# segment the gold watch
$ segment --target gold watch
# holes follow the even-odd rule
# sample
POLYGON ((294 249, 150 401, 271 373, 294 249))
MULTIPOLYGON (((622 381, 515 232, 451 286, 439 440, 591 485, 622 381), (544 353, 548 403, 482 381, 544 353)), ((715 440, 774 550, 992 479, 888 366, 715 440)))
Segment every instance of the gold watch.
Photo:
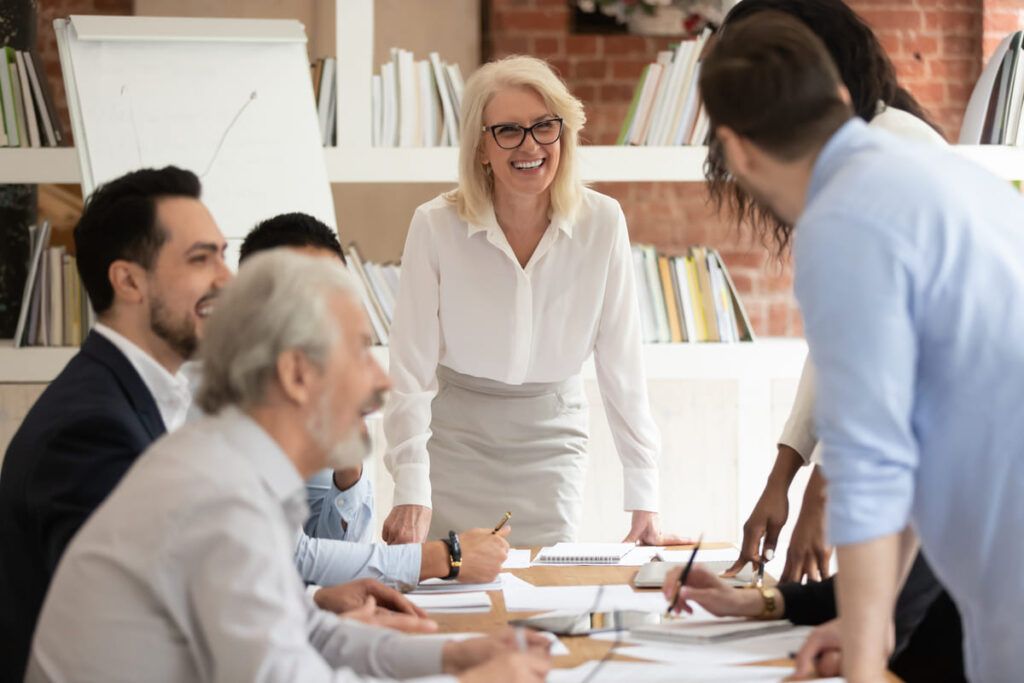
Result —
POLYGON ((776 588, 762 585, 754 587, 760 592, 762 598, 763 604, 762 612, 755 618, 761 620, 767 620, 776 619, 775 614, 779 592, 776 588))

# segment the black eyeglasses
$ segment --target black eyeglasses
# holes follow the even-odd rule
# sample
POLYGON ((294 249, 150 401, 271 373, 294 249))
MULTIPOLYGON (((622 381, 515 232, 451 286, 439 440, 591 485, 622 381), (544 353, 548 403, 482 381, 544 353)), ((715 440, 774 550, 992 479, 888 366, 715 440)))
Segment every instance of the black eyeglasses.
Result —
POLYGON ((483 126, 482 131, 491 133, 495 141, 500 148, 508 150, 518 148, 525 140, 528 132, 539 145, 550 145, 559 140, 562 132, 562 118, 555 117, 534 123, 532 126, 526 127, 513 123, 501 123, 490 126, 483 126))

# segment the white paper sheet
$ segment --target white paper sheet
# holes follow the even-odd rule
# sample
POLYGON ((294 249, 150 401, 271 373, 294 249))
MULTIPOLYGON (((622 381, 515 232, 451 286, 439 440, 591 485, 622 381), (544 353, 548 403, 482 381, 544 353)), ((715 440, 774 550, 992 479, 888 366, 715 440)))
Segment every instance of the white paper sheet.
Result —
MULTIPOLYGON (((722 665, 739 664, 786 658, 792 652, 798 650, 811 630, 811 627, 798 627, 786 633, 769 635, 724 643, 704 644, 687 644, 643 643, 639 645, 632 645, 628 643, 641 642, 633 636, 616 651, 624 655, 659 663, 672 664, 722 665)), ((600 634, 602 640, 607 640, 606 634, 600 634)))
POLYGON ((531 565, 529 549, 516 549, 514 548, 509 550, 508 557, 502 565, 502 570, 515 569, 520 569, 529 568, 531 565))
MULTIPOLYGON (((647 683, 750 683, 782 681, 793 670, 781 667, 745 667, 733 666, 727 667, 673 666, 615 661, 608 661, 603 664, 596 679, 604 683, 636 683, 640 681, 647 683)), ((571 669, 555 669, 550 672, 547 681, 551 683, 582 683, 600 663, 592 661, 571 669)))
POLYGON ((484 592, 470 592, 465 593, 415 594, 407 594, 408 598, 415 604, 427 612, 468 612, 489 611, 491 607, 490 597, 484 592))
MULTIPOLYGON (((720 548, 706 549, 702 548, 697 553, 695 561, 699 563, 725 561, 733 562, 739 557, 739 550, 735 548, 720 548)), ((663 561, 670 562, 678 562, 685 563, 689 561, 692 550, 665 550, 661 548, 658 553, 663 561)))
POLYGON ((447 593, 459 593, 502 590, 502 574, 495 581, 488 583, 463 583, 436 578, 426 580, 417 585, 415 590, 411 591, 410 595, 425 595, 447 593))
MULTIPOLYGON (((478 637, 482 637, 486 635, 482 633, 436 633, 434 634, 417 635, 416 638, 430 638, 443 641, 451 640, 460 641, 478 637)), ((566 645, 553 634, 548 632, 537 632, 542 636, 546 637, 551 643, 550 655, 555 656, 560 656, 569 655, 570 652, 566 645)))
POLYGON ((621 562, 623 557, 632 552, 636 546, 632 543, 575 543, 561 542, 554 545, 541 548, 532 565, 537 566, 566 565, 614 565, 621 562), (539 561, 543 558, 550 558, 546 561, 539 561))
POLYGON ((584 612, 589 611, 630 610, 649 612, 656 612, 665 610, 668 604, 660 592, 635 593, 628 585, 586 586, 565 586, 537 587, 529 585, 506 584, 503 589, 505 603, 507 611, 542 611, 559 610, 584 612))

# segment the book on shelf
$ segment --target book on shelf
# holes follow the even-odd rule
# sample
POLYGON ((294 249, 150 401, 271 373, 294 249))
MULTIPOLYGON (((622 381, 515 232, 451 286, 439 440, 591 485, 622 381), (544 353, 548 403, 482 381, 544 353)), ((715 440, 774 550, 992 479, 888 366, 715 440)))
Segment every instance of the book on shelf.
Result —
POLYGON ((633 245, 633 262, 644 343, 676 343, 753 341, 754 336, 748 317, 729 274, 716 250, 703 246, 690 247, 685 254, 673 255, 658 254, 652 246, 633 245))
POLYGON ((0 146, 17 147, 55 147, 63 142, 64 136, 38 56, 26 51, 21 51, 5 46, 0 51, 0 146))
POLYGON ((336 59, 332 57, 318 59, 310 68, 314 89, 314 95, 321 138, 325 147, 336 145, 337 98, 336 59))
POLYGON ((79 346, 95 320, 78 273, 76 259, 61 246, 50 246, 52 230, 49 223, 44 221, 41 225, 30 227, 30 262, 14 339, 14 346, 79 346))
POLYGON ((390 61, 382 65, 379 73, 371 77, 371 96, 373 144, 380 147, 422 147, 457 146, 459 135, 459 116, 463 84, 461 72, 457 64, 448 64, 442 61, 438 53, 432 51, 426 60, 416 60, 412 52, 392 47, 390 61))
POLYGON ((1004 37, 986 65, 974 88, 966 110, 959 138, 959 144, 1024 145, 1024 80, 1024 31, 1016 31, 1004 37))
POLYGON ((362 256, 356 244, 352 243, 345 248, 346 258, 355 280, 356 287, 362 300, 370 322, 375 344, 387 345, 397 297, 400 275, 400 266, 396 264, 378 264, 366 261, 362 256))
POLYGON ((708 130, 707 117, 699 98, 698 87, 701 64, 700 58, 711 33, 708 28, 695 39, 681 42, 670 50, 660 52, 655 62, 645 67, 638 82, 617 139, 617 144, 658 146, 703 144, 708 130))

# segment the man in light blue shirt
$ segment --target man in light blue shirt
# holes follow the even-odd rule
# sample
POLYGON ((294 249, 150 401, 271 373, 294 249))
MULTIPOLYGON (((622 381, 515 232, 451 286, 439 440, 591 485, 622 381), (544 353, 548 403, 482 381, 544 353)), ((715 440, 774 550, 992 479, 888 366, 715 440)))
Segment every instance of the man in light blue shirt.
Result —
POLYGON ((798 660, 798 672, 821 653, 842 647, 843 673, 851 681, 882 681, 890 636, 893 599, 917 534, 927 558, 957 604, 963 620, 966 670, 971 681, 1017 681, 1024 669, 1024 586, 1012 568, 1024 566, 1024 340, 1024 201, 1010 185, 949 151, 903 142, 852 117, 849 98, 823 45, 808 29, 789 17, 759 15, 756 22, 740 22, 726 30, 702 67, 701 88, 715 134, 712 153, 721 153, 735 181, 778 219, 767 221, 780 249, 793 237, 797 296, 802 309, 811 355, 818 369, 816 416, 828 489, 828 526, 839 555, 838 594, 840 624, 813 636, 798 660))

